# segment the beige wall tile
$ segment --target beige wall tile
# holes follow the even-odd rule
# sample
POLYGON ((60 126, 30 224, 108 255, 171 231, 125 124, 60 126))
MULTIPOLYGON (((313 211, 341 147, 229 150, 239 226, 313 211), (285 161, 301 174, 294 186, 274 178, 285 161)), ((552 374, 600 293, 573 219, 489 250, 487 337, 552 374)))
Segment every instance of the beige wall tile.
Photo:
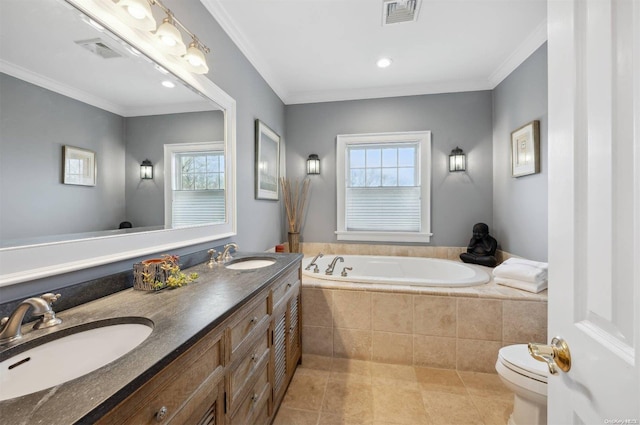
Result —
MULTIPOLYGON (((417 383, 417 378, 414 366, 406 365, 390 364, 371 362, 371 369, 372 379, 377 381, 381 380, 402 381, 408 383, 417 383)), ((411 388, 418 388, 416 386, 411 388)))
POLYGON ((411 334, 413 327, 413 313, 412 296, 408 294, 394 294, 372 293, 372 316, 373 330, 411 334))
POLYGON ((373 331, 372 356, 372 360, 379 362, 406 365, 411 365, 413 362, 413 339, 411 334, 402 334, 373 331))
POLYGON ((498 300, 464 298, 462 297, 457 299, 457 334, 458 338, 498 341, 502 341, 502 301, 498 300))
POLYGON ((371 359, 372 344, 372 331, 352 329, 334 328, 333 340, 334 356, 339 357, 352 359, 369 360, 371 359))
POLYGON ((369 292, 357 291, 335 291, 333 294, 333 310, 334 326, 340 328, 372 330, 371 319, 371 295, 369 292))
POLYGON ((310 354, 333 357, 333 329, 330 327, 303 326, 302 335, 302 352, 305 354, 310 354))
POLYGON ((416 295, 414 298, 414 333, 423 335, 456 337, 456 298, 422 295, 416 295))
POLYGON ((456 339, 452 338, 431 336, 414 335, 414 365, 441 368, 454 369, 456 366, 456 339))
POLYGON ((508 343, 547 342, 547 302, 512 301, 506 300, 503 303, 503 342, 508 343))
POLYGON ((456 356, 457 361, 456 365, 456 369, 466 371, 471 371, 491 373, 495 373, 495 364, 499 350, 502 346, 501 342, 464 339, 458 339, 457 345, 456 356))
POLYGON ((333 296, 332 298, 333 291, 327 290, 308 288, 302 288, 302 315, 303 324, 310 326, 320 326, 329 327, 333 326, 333 319, 332 310, 333 296))

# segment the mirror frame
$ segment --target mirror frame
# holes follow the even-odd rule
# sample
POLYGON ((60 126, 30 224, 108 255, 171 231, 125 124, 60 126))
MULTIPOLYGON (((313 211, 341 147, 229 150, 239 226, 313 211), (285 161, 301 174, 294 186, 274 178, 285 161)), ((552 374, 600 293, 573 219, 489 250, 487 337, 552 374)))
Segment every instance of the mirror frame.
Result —
POLYGON ((63 6, 75 8, 133 46, 149 59, 161 66, 220 106, 225 115, 225 127, 224 131, 226 150, 226 201, 227 221, 222 224, 203 225, 184 228, 160 230, 32 245, 12 247, 0 249, 0 287, 6 286, 111 263, 160 252, 230 237, 237 234, 236 181, 235 175, 236 153, 236 101, 204 75, 192 74, 175 58, 165 54, 156 47, 152 34, 129 27, 118 18, 119 11, 116 4, 110 0, 100 2, 89 0, 65 0, 68 4, 63 6))

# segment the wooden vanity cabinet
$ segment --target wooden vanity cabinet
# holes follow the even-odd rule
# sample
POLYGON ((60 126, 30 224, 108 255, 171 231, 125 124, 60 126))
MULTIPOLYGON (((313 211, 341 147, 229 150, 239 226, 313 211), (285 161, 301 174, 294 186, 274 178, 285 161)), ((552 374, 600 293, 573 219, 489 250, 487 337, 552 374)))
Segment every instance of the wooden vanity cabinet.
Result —
POLYGON ((102 425, 111 424, 116 425, 129 424, 133 425, 158 424, 218 425, 224 423, 224 348, 223 333, 216 329, 203 338, 126 399, 96 423, 102 425))
POLYGON ((96 423, 102 425, 140 424, 229 425, 266 425, 271 423, 301 356, 300 289, 300 264, 286 271, 282 277, 253 297, 236 312, 132 394, 96 423))

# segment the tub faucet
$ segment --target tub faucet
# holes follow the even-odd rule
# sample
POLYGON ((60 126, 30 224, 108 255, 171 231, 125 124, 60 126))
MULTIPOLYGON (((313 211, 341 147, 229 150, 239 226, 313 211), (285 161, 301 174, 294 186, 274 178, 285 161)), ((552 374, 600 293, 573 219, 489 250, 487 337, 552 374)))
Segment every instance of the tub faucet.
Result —
POLYGON ((32 307, 34 315, 40 315, 44 316, 32 327, 35 329, 47 328, 62 323, 62 320, 56 317, 51 305, 54 302, 61 296, 57 294, 46 293, 40 297, 34 297, 26 299, 19 304, 9 317, 5 317, 0 320, 0 344, 5 344, 22 337, 21 328, 22 322, 29 308, 32 307))
POLYGON ((229 252, 233 247, 235 253, 238 249, 238 245, 237 244, 232 242, 233 243, 229 243, 224 246, 224 252, 220 253, 217 259, 218 263, 224 263, 228 261, 232 258, 229 252))
POLYGON ((340 256, 336 256, 332 261, 325 271, 325 274, 328 275, 332 275, 336 264, 339 259, 340 262, 344 262, 344 258, 340 256))
POLYGON ((310 270, 312 266, 316 265, 317 266, 315 262, 316 262, 317 259, 323 257, 323 255, 322 253, 318 253, 313 259, 305 268, 305 270, 310 270))

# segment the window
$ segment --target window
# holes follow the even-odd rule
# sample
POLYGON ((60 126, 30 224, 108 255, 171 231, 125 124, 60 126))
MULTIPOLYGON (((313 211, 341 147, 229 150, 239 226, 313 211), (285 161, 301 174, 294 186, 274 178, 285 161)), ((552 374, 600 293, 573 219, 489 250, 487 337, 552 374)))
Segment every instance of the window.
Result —
POLYGON ((337 208, 337 240, 344 240, 402 242, 428 242, 430 237, 430 131, 418 132, 343 135, 337 136, 337 208))
POLYGON ((222 143, 205 143, 203 144, 185 144, 165 145, 165 159, 170 166, 171 186, 170 190, 166 191, 167 201, 165 208, 166 223, 173 228, 202 224, 221 223, 225 221, 225 157, 222 143))

